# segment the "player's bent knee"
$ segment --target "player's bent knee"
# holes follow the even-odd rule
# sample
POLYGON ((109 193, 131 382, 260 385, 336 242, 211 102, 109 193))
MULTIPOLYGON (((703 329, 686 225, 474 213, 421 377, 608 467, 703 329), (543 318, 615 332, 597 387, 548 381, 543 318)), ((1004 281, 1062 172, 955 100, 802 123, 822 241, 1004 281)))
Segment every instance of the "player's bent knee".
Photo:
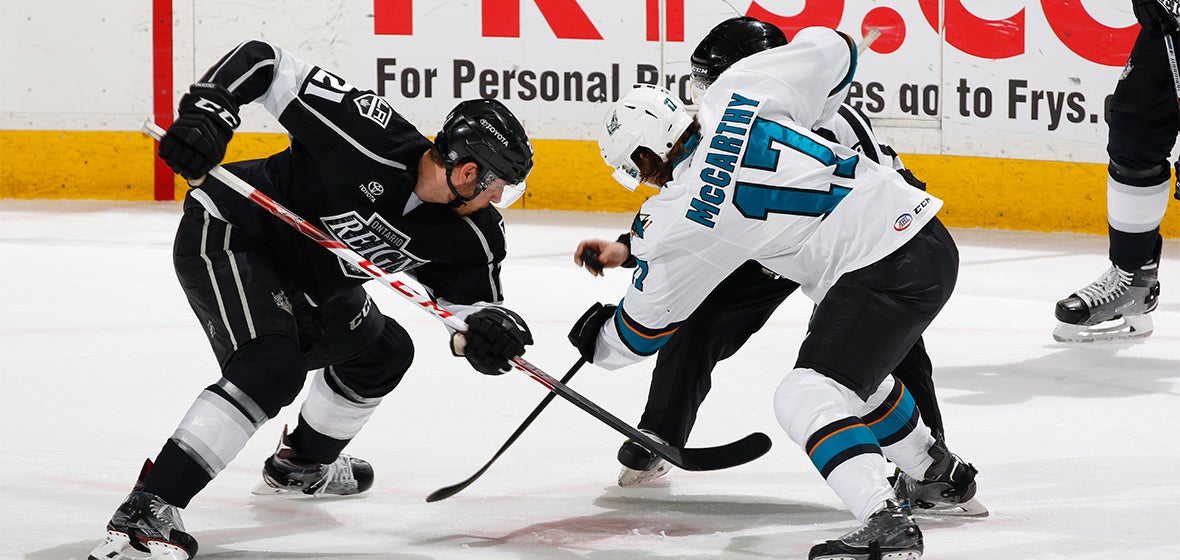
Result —
POLYGON ((411 365, 414 355, 414 346, 411 337, 403 327, 391 318, 386 318, 383 330, 370 346, 354 359, 332 366, 334 378, 345 387, 346 391, 366 399, 383 397, 392 391, 400 382, 411 365))
POLYGON ((1108 165, 1108 172, 1111 178, 1119 184, 1131 186, 1153 186, 1165 182, 1170 178, 1171 168, 1166 160, 1153 165, 1135 164, 1124 164, 1111 158, 1108 165))
POLYGON ((307 364, 297 343, 288 337, 279 335, 265 335, 243 344, 229 359, 223 369, 223 377, 231 382, 261 408, 268 418, 274 418, 282 408, 292 403, 302 389, 308 369, 307 364))
POLYGON ((841 404, 846 398, 847 389, 843 389, 833 380, 809 368, 800 368, 791 371, 777 387, 774 396, 774 411, 779 424, 796 444, 803 445, 811 433, 837 419, 848 416, 841 404))

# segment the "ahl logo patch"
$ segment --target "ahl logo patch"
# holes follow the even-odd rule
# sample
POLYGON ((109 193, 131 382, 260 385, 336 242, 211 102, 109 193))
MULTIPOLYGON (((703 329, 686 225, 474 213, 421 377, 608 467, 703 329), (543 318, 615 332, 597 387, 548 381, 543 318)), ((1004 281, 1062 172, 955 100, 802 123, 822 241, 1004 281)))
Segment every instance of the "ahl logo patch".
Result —
MULTIPOLYGON (((412 269, 430 262, 414 255, 405 249, 412 238, 393 227, 378 214, 374 214, 366 220, 353 210, 340 215, 320 218, 328 232, 334 237, 387 273, 394 273, 412 269)), ((371 277, 350 263, 340 260, 343 274, 352 278, 367 279, 371 277)))
POLYGON ((384 99, 372 93, 370 93, 357 97, 354 101, 360 114, 371 120, 383 128, 387 126, 393 113, 392 106, 384 99))
POLYGON ((903 231, 909 227, 913 222, 914 220, 912 215, 908 213, 904 213, 896 219, 893 227, 897 232, 903 231))

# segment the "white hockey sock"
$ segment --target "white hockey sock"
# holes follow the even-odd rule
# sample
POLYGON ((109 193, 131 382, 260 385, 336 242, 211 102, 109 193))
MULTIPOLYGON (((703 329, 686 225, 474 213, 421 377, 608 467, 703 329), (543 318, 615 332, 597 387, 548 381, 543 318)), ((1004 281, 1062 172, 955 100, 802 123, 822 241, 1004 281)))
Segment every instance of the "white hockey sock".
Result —
POLYGON ((865 404, 867 409, 859 414, 873 432, 881 446, 883 454, 910 476, 920 480, 933 461, 927 451, 934 441, 929 428, 922 422, 915 402, 905 385, 891 376, 886 378, 865 404))
POLYGON ((837 382, 810 369, 803 368, 790 371, 776 390, 774 406, 777 419, 792 440, 802 447, 829 485, 858 519, 864 522, 883 501, 896 496, 883 476, 887 468, 875 435, 857 415, 860 410, 872 409, 853 392, 837 382))
POLYGON ((1165 215, 1170 196, 1170 180, 1154 186, 1138 187, 1125 185, 1108 176, 1107 205, 1109 224, 1117 230, 1128 233, 1142 233, 1159 228, 1165 215))
POLYGON ((199 395, 177 427, 170 439, 182 449, 213 478, 225 468, 243 448, 259 427, 269 419, 251 398, 226 379, 222 377, 216 384, 223 393, 207 389, 199 395), (243 414, 243 410, 248 411, 252 418, 243 414))
POLYGON ((861 523, 865 523, 868 519, 879 507, 883 501, 896 498, 895 491, 881 475, 886 467, 884 457, 876 454, 864 454, 845 461, 831 471, 826 480, 828 484, 861 523))
MULTIPOLYGON (((357 434, 372 415, 382 398, 366 398, 351 394, 349 399, 335 392, 328 384, 325 377, 325 370, 319 370, 315 374, 306 400, 301 407, 300 415, 309 427, 321 434, 340 440, 350 440, 357 434)), ((341 383, 337 382, 337 386, 344 387, 341 383)), ((331 375, 330 367, 327 375, 331 375)))

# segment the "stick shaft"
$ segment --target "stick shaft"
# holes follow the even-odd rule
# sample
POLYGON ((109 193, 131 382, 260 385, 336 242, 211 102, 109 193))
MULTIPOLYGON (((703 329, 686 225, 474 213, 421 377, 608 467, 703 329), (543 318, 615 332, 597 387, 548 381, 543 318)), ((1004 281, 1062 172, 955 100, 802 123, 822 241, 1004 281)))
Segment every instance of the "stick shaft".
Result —
MULTIPOLYGON (((540 403, 529 415, 486 464, 475 473, 460 483, 450 486, 438 489, 426 498, 426 502, 433 502, 445 499, 456 494, 472 484, 514 443, 528 426, 532 423, 554 398, 557 393, 551 391, 544 397, 540 403)), ((577 372, 586 362, 585 358, 580 358, 561 380, 561 384, 567 384, 577 372)))
POLYGON ((857 48, 857 54, 862 55, 881 34, 880 30, 877 28, 871 28, 858 45, 857 48))

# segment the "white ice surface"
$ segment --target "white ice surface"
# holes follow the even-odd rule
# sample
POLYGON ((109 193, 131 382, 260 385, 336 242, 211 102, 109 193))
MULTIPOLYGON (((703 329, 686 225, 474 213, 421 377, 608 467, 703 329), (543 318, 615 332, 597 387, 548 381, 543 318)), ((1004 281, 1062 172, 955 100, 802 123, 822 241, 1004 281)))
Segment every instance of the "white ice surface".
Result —
MULTIPOLYGON (((741 468, 707 473, 674 472, 648 489, 618 489, 615 452, 623 437, 559 398, 480 480, 451 499, 427 505, 425 495, 468 477, 485 463, 546 393, 525 375, 482 376, 448 354, 443 327, 378 284, 369 286, 380 307, 414 333, 417 362, 347 451, 374 463, 378 481, 367 495, 334 499, 288 499, 250 495, 263 459, 272 452, 284 423, 294 423, 297 405, 263 427, 233 463, 182 514, 205 559, 488 559, 805 558, 810 545, 851 529, 855 522, 773 418, 770 394, 793 362, 811 305, 801 294, 794 295, 738 355, 720 365, 690 444, 708 447, 763 430, 776 442, 770 454, 741 468)), ((987 520, 922 520, 929 559, 1180 559, 1180 242, 1168 241, 1161 269, 1163 292, 1152 338, 1138 345, 1069 347, 1052 342, 1053 304, 1106 269, 1106 238, 1099 236, 954 229, 963 260, 956 294, 926 335, 952 449, 979 467, 979 497, 993 512, 987 520)), ((154 457, 198 392, 218 377, 217 365, 174 277, 169 254, 179 206, 172 203, 0 202, 0 559, 81 559, 99 542, 110 514, 127 493, 144 458, 154 457)), ((509 259, 504 269, 508 303, 527 318, 538 340, 525 357, 558 378, 577 358, 564 338, 571 323, 593 301, 618 301, 629 278, 625 271, 595 279, 573 265, 571 253, 581 237, 613 238, 630 224, 629 215, 515 211, 508 213, 509 259)), ((569 385, 619 417, 637 423, 652 366, 651 361, 613 373, 586 366, 569 385)))

